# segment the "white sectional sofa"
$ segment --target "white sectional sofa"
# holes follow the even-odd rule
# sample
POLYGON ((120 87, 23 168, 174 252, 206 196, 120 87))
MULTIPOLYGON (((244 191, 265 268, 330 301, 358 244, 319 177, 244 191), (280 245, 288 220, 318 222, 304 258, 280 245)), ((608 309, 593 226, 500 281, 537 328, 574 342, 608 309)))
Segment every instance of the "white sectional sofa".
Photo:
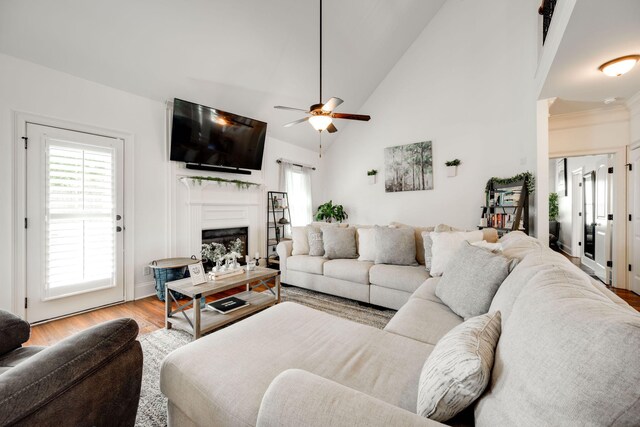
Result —
MULTIPOLYGON (((164 361, 161 372, 161 390, 168 398, 168 413, 170 426, 433 426, 442 424, 416 415, 419 377, 425 361, 440 339, 463 320, 438 298, 435 291, 440 278, 430 278, 422 283, 382 331, 292 303, 280 304, 174 351, 164 361)), ((574 426, 637 426, 640 419, 640 356, 640 315, 602 285, 597 284, 563 257, 541 246, 538 241, 518 232, 503 237, 504 255, 522 260, 497 290, 489 312, 500 311, 502 315, 502 331, 497 346, 489 384, 483 395, 462 414, 449 422, 453 425, 500 426, 536 426, 551 425, 574 426)))
MULTIPOLYGON (((416 266, 379 264, 369 261, 360 261, 356 259, 328 259, 320 256, 300 255, 292 255, 293 241, 281 241, 276 249, 280 260, 281 279, 283 283, 397 310, 405 304, 413 293, 430 276, 425 267, 424 255, 423 242, 419 236, 422 231, 434 231, 435 227, 412 227, 392 222, 392 226, 414 228, 416 248, 416 266)), ((495 229, 485 229, 485 239, 493 242, 497 240, 497 233, 495 229)), ((356 228, 369 228, 372 226, 350 226, 356 228)), ((359 243, 356 239, 356 246, 359 251, 359 243)))

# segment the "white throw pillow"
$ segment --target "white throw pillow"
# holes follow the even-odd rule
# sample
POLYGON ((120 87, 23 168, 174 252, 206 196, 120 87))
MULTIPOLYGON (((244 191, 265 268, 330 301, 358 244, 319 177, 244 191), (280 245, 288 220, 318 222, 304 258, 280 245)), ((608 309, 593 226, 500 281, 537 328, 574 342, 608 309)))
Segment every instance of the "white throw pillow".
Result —
POLYGON ((492 252, 501 252, 502 250, 502 244, 498 242, 494 243, 487 242, 486 240, 482 240, 480 241, 471 243, 472 246, 474 246, 482 248, 488 250, 492 252))
POLYGON ((454 328, 439 340, 423 366, 420 377, 417 404, 417 414, 436 421, 446 422, 465 409, 481 396, 489 383, 494 362, 495 351, 501 332, 501 316, 499 312, 489 313, 472 318, 454 328))
POLYGON ((357 229, 359 261, 375 261, 376 255, 375 235, 376 230, 373 228, 359 228, 357 229))
POLYGON ((432 232, 430 235, 432 242, 432 254, 430 275, 434 277, 442 275, 447 264, 460 247, 465 240, 471 243, 477 242, 483 240, 483 232, 479 230, 467 232, 432 232))
POLYGON ((308 230, 306 226, 301 227, 292 227, 292 255, 308 255, 309 253, 308 230))

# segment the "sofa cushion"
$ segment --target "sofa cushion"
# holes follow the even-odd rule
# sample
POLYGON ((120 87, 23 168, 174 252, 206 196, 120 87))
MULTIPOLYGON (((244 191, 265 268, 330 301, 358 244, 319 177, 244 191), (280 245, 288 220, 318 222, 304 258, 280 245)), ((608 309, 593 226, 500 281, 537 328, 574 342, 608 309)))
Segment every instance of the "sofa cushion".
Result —
POLYGON ((480 315, 488 312, 493 298, 499 287, 508 275, 517 261, 508 259, 501 255, 493 253, 485 249, 473 246, 465 241, 452 258, 445 269, 443 275, 436 288, 436 295, 457 314, 466 319, 480 315))
POLYGON ((432 256, 430 273, 433 277, 442 275, 447 265, 455 255, 458 250, 465 241, 472 243, 482 240, 483 234, 480 230, 466 232, 441 232, 443 233, 434 232, 430 234, 432 241, 432 256))
POLYGON ((417 383, 421 369, 433 346, 353 322, 296 304, 285 302, 263 311, 232 325, 175 350, 163 362, 160 381, 161 390, 171 403, 189 415, 195 425, 228 425, 251 426, 255 425, 262 398, 270 384, 280 373, 292 368, 302 369, 415 413, 417 397, 417 383), (257 363, 258 358, 266 363, 257 363))
POLYGON ((375 235, 375 228, 358 228, 356 236, 357 238, 358 250, 359 256, 358 261, 375 261, 376 254, 375 235))
POLYGON ((420 376, 417 407, 418 414, 430 419, 442 422, 448 421, 471 405, 484 391, 489 381, 494 359, 495 348, 500 336, 501 324, 500 313, 496 312, 475 317, 457 326, 446 334, 437 344, 425 363, 420 376))
POLYGON ((375 229, 376 255, 375 264, 406 265, 418 265, 416 261, 415 237, 413 229, 407 228, 399 228, 377 227, 375 229))
POLYGON ((565 257, 548 249, 540 248, 528 250, 528 254, 518 264, 503 282, 496 293, 491 303, 489 311, 500 311, 503 322, 507 320, 511 313, 513 305, 524 287, 531 283, 535 282, 534 277, 542 274, 546 271, 559 267, 568 268, 567 264, 571 264, 565 257))
POLYGON ((19 347, 30 338, 30 324, 19 317, 7 311, 0 310, 0 355, 4 354, 19 347))
POLYGON ((324 256, 325 251, 324 253, 323 233, 321 228, 316 227, 312 226, 307 227, 309 250, 309 256, 324 256))
POLYGON ((446 305, 418 298, 411 298, 396 314, 389 322, 384 330, 422 342, 435 345, 443 336, 456 326, 463 322, 462 318, 449 309, 446 305))
POLYGON ((350 259, 357 258, 355 228, 329 227, 325 227, 322 231, 324 247, 324 256, 330 259, 350 259))
POLYGON ((489 388, 475 406, 476 426, 511 425, 637 425, 640 418, 640 358, 637 353, 640 346, 640 314, 622 309, 592 286, 585 274, 561 265, 554 265, 532 276, 516 298, 509 318, 503 322, 502 335, 497 347, 493 372, 489 388))
POLYGON ((373 262, 360 261, 352 259, 335 259, 326 262, 323 266, 324 270, 324 275, 328 277, 369 285, 369 270, 374 265, 373 262))
POLYGON ((287 269, 290 270, 297 271, 314 274, 323 275, 323 266, 328 260, 322 257, 306 255, 298 255, 296 256, 292 256, 287 258, 287 269))
POLYGON ((503 255, 509 257, 509 258, 522 259, 531 252, 544 248, 540 241, 532 237, 528 236, 524 233, 520 231, 514 231, 504 235, 499 241, 500 244, 501 242, 503 255))
POLYGON ((437 283, 441 280, 441 277, 436 277, 434 278, 429 278, 422 284, 418 288, 412 295, 411 298, 417 298, 429 301, 438 302, 436 303, 444 304, 440 298, 436 294, 437 283))
POLYGON ((292 227, 292 231, 291 233, 293 246, 291 255, 308 255, 309 253, 308 230, 306 226, 302 227, 292 227))
POLYGON ((380 286, 404 291, 412 294, 429 276, 428 272, 421 266, 404 266, 377 264, 372 266, 369 272, 370 276, 369 279, 370 283, 380 286))

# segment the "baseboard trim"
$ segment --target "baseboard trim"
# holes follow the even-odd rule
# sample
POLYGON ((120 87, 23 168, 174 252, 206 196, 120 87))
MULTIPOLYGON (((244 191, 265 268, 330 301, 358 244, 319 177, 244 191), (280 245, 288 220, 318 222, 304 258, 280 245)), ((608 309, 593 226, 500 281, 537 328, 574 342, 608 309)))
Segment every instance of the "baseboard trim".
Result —
POLYGON ((134 300, 138 300, 144 298, 154 295, 156 295, 155 285, 155 281, 145 282, 136 284, 134 290, 134 300))

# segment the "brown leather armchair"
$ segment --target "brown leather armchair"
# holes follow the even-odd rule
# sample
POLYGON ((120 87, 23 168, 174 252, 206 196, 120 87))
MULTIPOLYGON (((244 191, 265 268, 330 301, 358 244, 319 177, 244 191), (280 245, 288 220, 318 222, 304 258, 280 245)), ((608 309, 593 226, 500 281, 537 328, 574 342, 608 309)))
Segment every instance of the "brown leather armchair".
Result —
POLYGON ((142 352, 140 343, 136 340, 139 325, 132 319, 120 319, 106 322, 76 334, 50 347, 22 346, 30 336, 30 325, 13 314, 0 310, 0 426, 10 425, 67 426, 134 426, 141 388, 142 366, 142 352))

